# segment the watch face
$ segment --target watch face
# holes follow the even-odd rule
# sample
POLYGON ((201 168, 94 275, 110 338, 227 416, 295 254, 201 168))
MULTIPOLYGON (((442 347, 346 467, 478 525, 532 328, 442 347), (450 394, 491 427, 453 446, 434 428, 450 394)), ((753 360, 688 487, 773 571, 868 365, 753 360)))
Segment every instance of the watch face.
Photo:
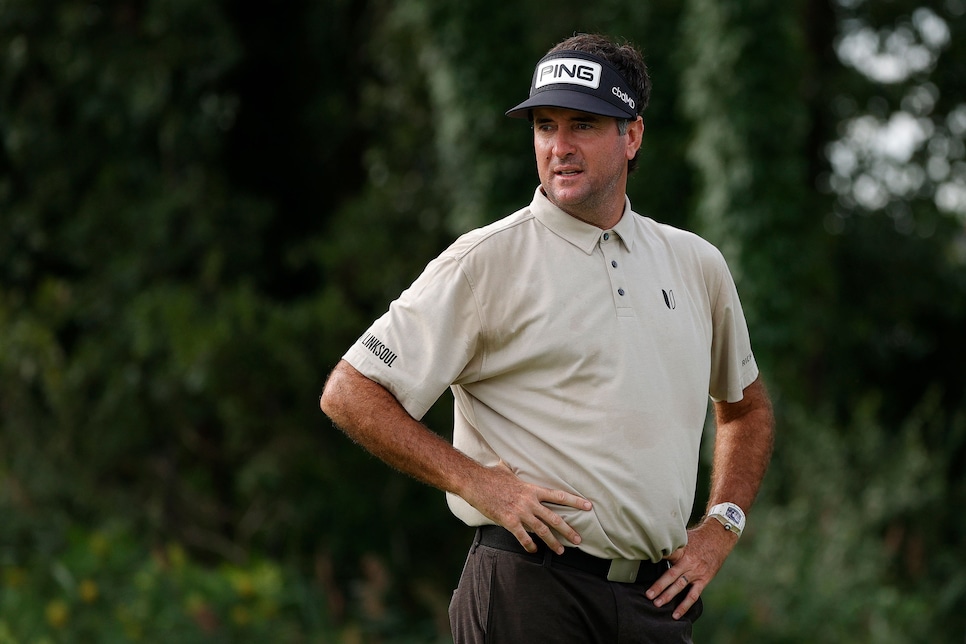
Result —
POLYGON ((740 514, 736 509, 732 507, 728 507, 725 511, 726 517, 731 521, 737 524, 740 524, 742 518, 740 514))

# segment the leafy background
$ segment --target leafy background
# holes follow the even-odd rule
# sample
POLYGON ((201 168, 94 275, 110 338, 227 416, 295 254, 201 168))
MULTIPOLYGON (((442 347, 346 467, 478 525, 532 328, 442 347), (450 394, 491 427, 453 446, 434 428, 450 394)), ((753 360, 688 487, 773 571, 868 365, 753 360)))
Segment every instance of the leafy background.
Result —
MULTIPOLYGON (((573 31, 599 31, 637 42, 645 52, 655 84, 640 165, 628 189, 636 211, 696 231, 723 248, 736 277, 779 419, 776 454, 746 536, 706 594, 707 608, 695 635, 709 642, 958 642, 966 635, 966 478, 966 334, 966 3, 961 0, 706 0, 493 5, 488 2, 297 0, 278 6, 181 0, 0 0, 0 623, 1 642, 179 641, 448 642, 446 606, 471 535, 446 510, 440 494, 390 471, 334 431, 315 404, 325 376, 344 351, 424 265, 463 230, 495 220, 526 202, 536 182, 528 130, 501 114, 525 92, 534 60, 573 31)), ((451 402, 444 396, 425 420, 447 435, 451 402)))

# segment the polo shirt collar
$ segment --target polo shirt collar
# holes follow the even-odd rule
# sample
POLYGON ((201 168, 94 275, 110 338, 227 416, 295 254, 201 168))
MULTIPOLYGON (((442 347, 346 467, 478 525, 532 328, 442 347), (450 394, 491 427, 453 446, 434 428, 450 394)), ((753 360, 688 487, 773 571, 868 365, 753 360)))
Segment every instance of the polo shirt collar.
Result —
MULTIPOLYGON (((582 221, 571 216, 553 204, 538 186, 530 207, 531 211, 540 222, 553 232, 590 256, 604 231, 597 227, 582 221)), ((623 215, 619 221, 611 230, 616 233, 629 252, 634 250, 634 227, 632 219, 633 215, 629 199, 625 194, 625 205, 623 215)))

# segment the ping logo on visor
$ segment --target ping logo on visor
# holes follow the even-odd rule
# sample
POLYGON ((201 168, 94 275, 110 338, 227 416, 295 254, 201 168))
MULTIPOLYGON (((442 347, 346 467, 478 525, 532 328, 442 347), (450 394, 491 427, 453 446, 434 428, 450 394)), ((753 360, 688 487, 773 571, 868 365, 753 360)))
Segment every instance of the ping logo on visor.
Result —
POLYGON ((534 78, 533 89, 538 89, 547 85, 565 83, 579 85, 595 89, 599 89, 602 72, 602 67, 599 63, 585 59, 569 58, 557 58, 541 64, 538 68, 534 78))
POLYGON ((543 107, 557 107, 617 118, 634 119, 638 117, 638 98, 618 69, 607 60, 589 53, 575 50, 566 50, 547 54, 534 69, 528 99, 505 113, 512 118, 529 118, 533 109, 543 107))

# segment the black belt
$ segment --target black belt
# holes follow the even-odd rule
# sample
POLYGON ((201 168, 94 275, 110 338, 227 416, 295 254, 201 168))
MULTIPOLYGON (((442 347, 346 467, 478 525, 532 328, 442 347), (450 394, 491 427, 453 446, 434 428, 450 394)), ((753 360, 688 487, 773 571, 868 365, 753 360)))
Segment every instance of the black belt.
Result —
MULTIPOLYGON (((479 527, 477 533, 477 544, 516 554, 540 563, 548 559, 550 566, 562 566, 582 571, 606 579, 611 566, 612 560, 595 557, 575 547, 566 547, 563 555, 557 555, 538 537, 531 535, 537 546, 537 553, 528 553, 514 536, 501 526, 489 525, 479 527)), ((649 561, 641 561, 639 570, 634 583, 650 585, 669 569, 669 562, 663 561, 656 563, 649 561)))

